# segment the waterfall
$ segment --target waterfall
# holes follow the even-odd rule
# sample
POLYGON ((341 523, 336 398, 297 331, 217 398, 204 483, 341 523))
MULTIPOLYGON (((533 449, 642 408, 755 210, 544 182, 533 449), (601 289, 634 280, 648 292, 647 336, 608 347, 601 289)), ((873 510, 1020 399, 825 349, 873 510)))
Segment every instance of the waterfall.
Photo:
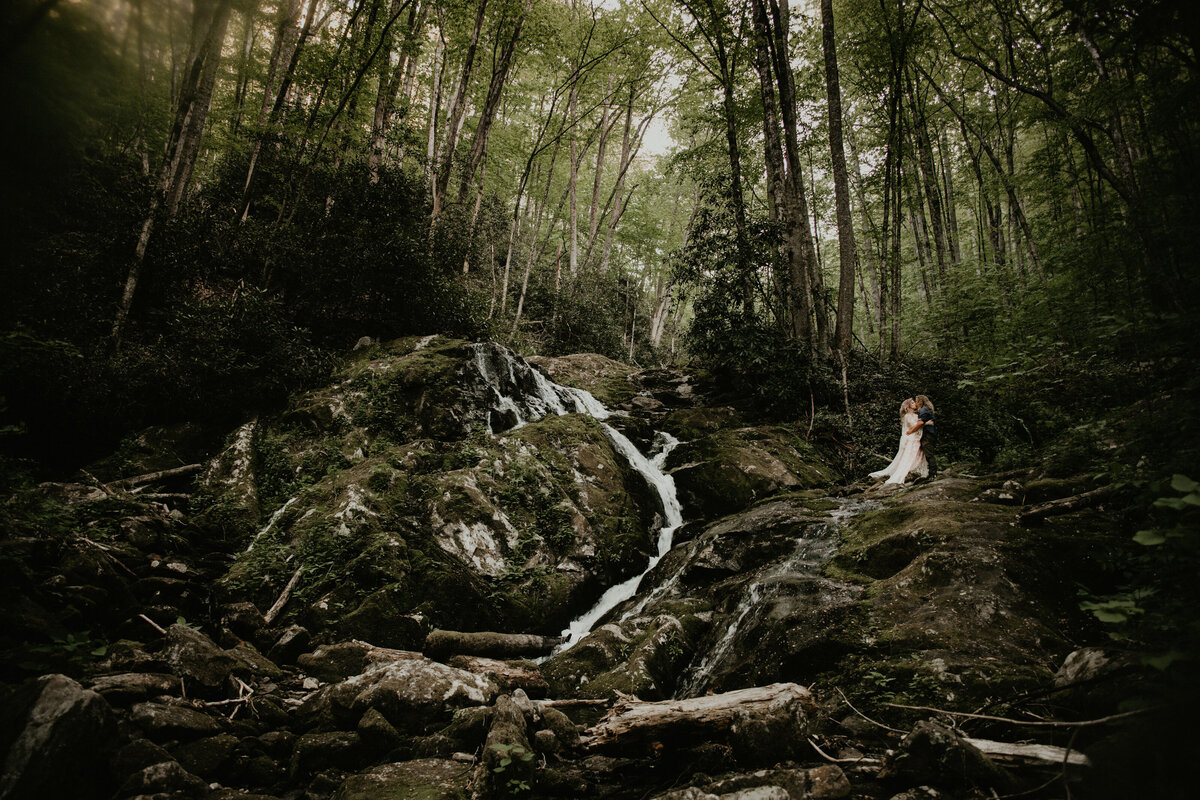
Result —
MULTIPOLYGON (((510 430, 552 414, 582 413, 601 421, 611 417, 612 413, 587 391, 557 384, 522 360, 514 358, 511 351, 493 343, 472 345, 475 366, 492 395, 494 407, 488 418, 489 430, 494 433, 510 430)), ((594 624, 616 606, 633 596, 644 577, 671 548, 674 532, 683 523, 681 507, 672 477, 662 471, 667 457, 679 441, 665 432, 655 432, 655 458, 647 458, 623 433, 602 422, 602 430, 613 446, 648 483, 660 501, 663 525, 658 531, 656 552, 642 573, 606 590, 593 608, 573 621, 562 633, 566 640, 558 652, 568 649, 589 632, 594 624)))
MULTIPOLYGON (((676 692, 675 697, 690 697, 702 694, 708 682, 733 648, 744 623, 751 613, 761 611, 763 604, 777 597, 786 587, 795 585, 800 581, 812 581, 832 587, 838 585, 821 575, 821 568, 836 552, 836 533, 849 517, 868 509, 880 507, 877 503, 855 499, 841 499, 838 508, 829 512, 830 521, 810 524, 796 541, 793 551, 780 562, 753 579, 746 585, 738 604, 719 640, 708 650, 700 661, 689 668, 689 674, 676 692)), ((641 605, 645 605, 650 598, 645 598, 641 605)))

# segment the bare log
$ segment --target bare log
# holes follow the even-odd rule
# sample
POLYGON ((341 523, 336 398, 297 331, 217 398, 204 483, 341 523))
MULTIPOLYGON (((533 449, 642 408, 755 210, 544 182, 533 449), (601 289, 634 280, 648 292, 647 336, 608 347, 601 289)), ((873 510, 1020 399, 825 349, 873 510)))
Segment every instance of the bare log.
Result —
POLYGON ((598 724, 586 730, 581 743, 588 749, 639 750, 654 742, 677 742, 685 746, 692 742, 729 740, 737 749, 756 750, 806 744, 810 719, 817 706, 807 688, 791 683, 780 683, 688 699, 646 702, 623 696, 598 724))
POLYGON ((966 742, 972 745, 1001 765, 1014 766, 1039 766, 1060 767, 1064 765, 1076 767, 1092 767, 1091 762, 1085 754, 1079 751, 1050 745, 1013 743, 981 739, 965 738, 966 742))
POLYGON ((434 630, 427 635, 423 651, 434 658, 440 659, 453 655, 469 655, 505 659, 548 654, 564 640, 560 637, 549 637, 531 634, 511 634, 491 632, 461 632, 441 630, 434 630))
POLYGON ((190 475, 201 470, 204 465, 198 463, 139 475, 110 482, 107 486, 114 488, 129 488, 172 478, 190 475))
POLYGON ((1108 485, 1083 493, 1034 506, 1023 512, 1019 516, 1019 521, 1023 523, 1042 519, 1049 516, 1064 514, 1080 509, 1096 505, 1115 492, 1115 487, 1108 485))
POLYGON ((274 604, 264 616, 264 621, 267 626, 271 625, 275 619, 282 610, 290 597, 292 591, 299 579, 304 567, 302 564, 295 572, 274 604))

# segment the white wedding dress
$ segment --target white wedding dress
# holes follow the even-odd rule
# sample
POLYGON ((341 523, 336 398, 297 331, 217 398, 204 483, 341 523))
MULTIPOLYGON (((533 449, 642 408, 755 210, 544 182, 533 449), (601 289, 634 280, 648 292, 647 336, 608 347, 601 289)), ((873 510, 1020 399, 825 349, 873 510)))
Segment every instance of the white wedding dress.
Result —
POLYGON ((903 484, 910 473, 920 477, 926 477, 928 473, 928 465, 921 447, 922 428, 910 435, 905 433, 920 420, 915 412, 910 412, 902 418, 901 434, 898 452, 892 462, 882 470, 870 473, 869 477, 873 479, 888 478, 886 484, 903 484))

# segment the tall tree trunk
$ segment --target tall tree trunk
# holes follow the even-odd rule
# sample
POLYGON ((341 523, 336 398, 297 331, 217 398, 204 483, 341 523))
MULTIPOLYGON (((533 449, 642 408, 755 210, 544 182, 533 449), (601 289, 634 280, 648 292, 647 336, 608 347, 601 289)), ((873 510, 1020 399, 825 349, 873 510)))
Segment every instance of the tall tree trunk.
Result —
POLYGON ((477 13, 461 71, 459 82, 454 90, 448 115, 445 140, 442 146, 442 153, 435 176, 432 202, 431 221, 436 223, 442 212, 448 187, 458 138, 464 118, 470 82, 473 75, 475 58, 479 39, 485 16, 488 0, 478 0, 477 13))
MULTIPOLYGON (((379 172, 385 157, 387 132, 395 109, 397 95, 408 72, 411 61, 415 61, 419 52, 418 42, 428 13, 428 3, 418 1, 411 5, 406 31, 400 46, 400 52, 394 68, 390 66, 391 47, 385 48, 380 72, 378 90, 372 124, 367 160, 372 184, 379 180, 379 172)), ((404 0, 392 0, 391 15, 395 16, 401 8, 404 0)))
MULTIPOLYGON (((506 39, 498 57, 493 49, 493 70, 486 99, 474 133, 472 143, 462 175, 458 196, 458 202, 463 202, 485 153, 489 136, 503 93, 507 78, 512 66, 524 23, 533 0, 526 0, 519 15, 514 21, 511 35, 506 39)), ((499 31, 497 31, 497 45, 499 41, 499 31)))
POLYGON ((854 306, 854 281, 857 259, 857 253, 850 204, 850 190, 843 145, 841 96, 837 62, 832 0, 821 0, 821 9, 829 123, 829 133, 835 192, 836 217, 839 243, 839 287, 834 349, 844 364, 849 353, 852 341, 854 306))
POLYGON ((163 163, 147 216, 142 225, 111 332, 113 347, 119 346, 122 333, 130 313, 147 247, 155 227, 161 218, 169 219, 174 216, 190 182, 207 120, 218 71, 222 48, 231 12, 231 0, 196 0, 193 17, 193 32, 191 53, 163 163))
POLYGON ((302 0, 288 0, 280 6, 280 16, 266 80, 264 84, 258 123, 259 130, 249 159, 238 216, 239 223, 244 223, 248 216, 252 197, 253 179, 262 150, 270 136, 274 135, 287 100, 294 74, 305 44, 312 33, 323 25, 324 20, 316 24, 316 13, 319 0, 310 0, 302 29, 299 23, 302 0), (280 75, 280 66, 285 67, 280 75))

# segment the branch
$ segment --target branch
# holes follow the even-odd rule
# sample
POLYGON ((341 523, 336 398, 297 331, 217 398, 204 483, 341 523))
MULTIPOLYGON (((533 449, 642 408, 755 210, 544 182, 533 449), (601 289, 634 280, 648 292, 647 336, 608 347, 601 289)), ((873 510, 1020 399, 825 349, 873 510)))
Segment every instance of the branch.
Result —
POLYGON ((887 706, 909 710, 925 711, 952 716, 1031 727, 1056 728, 1075 728, 1095 726, 1165 710, 1170 707, 1165 704, 1112 715, 1092 720, 1066 721, 1017 720, 1008 718, 964 712, 958 712, 930 707, 888 703, 887 706))
POLYGON ((270 626, 286 604, 294 587, 298 581, 304 568, 303 563, 295 572, 282 592, 271 608, 264 616, 264 620, 266 625, 270 626))

